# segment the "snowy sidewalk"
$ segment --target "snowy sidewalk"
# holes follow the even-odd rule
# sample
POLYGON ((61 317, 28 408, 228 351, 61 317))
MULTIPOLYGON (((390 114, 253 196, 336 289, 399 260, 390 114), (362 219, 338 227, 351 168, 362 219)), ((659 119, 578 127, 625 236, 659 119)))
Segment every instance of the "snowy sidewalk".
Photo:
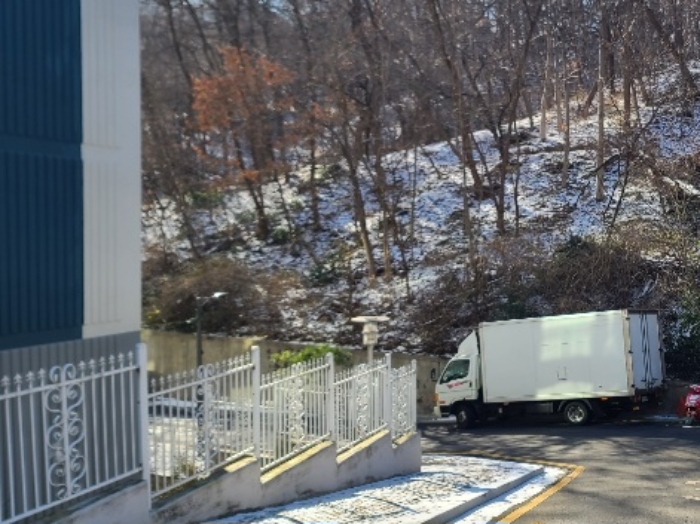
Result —
POLYGON ((431 455, 423 455, 423 467, 420 473, 390 479, 302 501, 249 513, 243 513, 209 522, 233 524, 255 523, 268 524, 328 524, 333 523, 400 524, 438 523, 480 524, 498 517, 540 493, 566 475, 569 470, 562 468, 458 455, 431 455))

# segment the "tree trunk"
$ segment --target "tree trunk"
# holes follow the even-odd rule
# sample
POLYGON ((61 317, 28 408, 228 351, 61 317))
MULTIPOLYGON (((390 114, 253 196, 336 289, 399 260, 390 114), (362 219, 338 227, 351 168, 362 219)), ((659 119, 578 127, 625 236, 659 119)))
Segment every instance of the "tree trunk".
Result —
POLYGON ((560 61, 557 56, 554 78, 555 87, 554 85, 555 103, 556 109, 557 131, 562 132, 564 128, 564 119, 562 109, 561 77, 560 71, 559 69, 560 61))
POLYGON ((571 136, 570 127, 570 96, 566 66, 565 66, 563 83, 564 97, 565 122, 564 127, 564 153, 562 165, 562 176, 561 180, 563 189, 568 187, 568 181, 570 162, 571 136))
MULTIPOLYGON (((460 147, 456 152, 462 164, 467 166, 474 182, 474 191, 480 198, 483 194, 483 182, 474 160, 471 139, 472 129, 470 120, 472 114, 465 109, 465 94, 459 68, 459 62, 449 50, 440 12, 436 0, 428 0, 443 60, 451 76, 451 85, 453 98, 456 102, 455 110, 460 142, 460 147)), ((467 190, 467 173, 463 169, 463 180, 465 195, 467 190)))
POLYGON ((552 51, 553 43, 549 28, 547 29, 545 76, 542 88, 541 106, 540 137, 541 141, 547 141, 547 111, 549 108, 549 89, 552 82, 552 51))
POLYGON ((646 16, 662 43, 675 59, 679 67, 684 86, 687 92, 687 95, 694 98, 698 95, 698 88, 692 75, 688 67, 682 48, 680 48, 665 29, 663 24, 659 17, 652 7, 648 5, 645 0, 635 0, 642 8, 646 16))
POLYGON ((353 209, 358 229, 358 236, 364 251, 367 264, 368 279, 373 283, 376 278, 376 265, 373 256, 373 247, 368 228, 363 196, 357 171, 357 166, 350 168, 350 179, 352 188, 353 200, 353 209))
POLYGON ((531 100, 530 98, 531 94, 530 89, 525 89, 523 92, 522 98, 526 113, 528 118, 529 126, 530 131, 535 129, 533 115, 534 113, 531 100))
POLYGON ((599 60, 598 83, 598 134, 597 155, 596 159, 598 168, 596 172, 596 192, 595 197, 598 202, 604 200, 604 179, 605 169, 604 165, 605 143, 605 99, 604 95, 605 91, 605 27, 608 25, 602 21, 605 20, 605 14, 601 6, 601 23, 599 39, 599 60))
POLYGON ((266 214, 262 187, 248 178, 245 178, 245 184, 253 201, 257 219, 257 226, 256 235, 258 239, 263 240, 267 239, 269 235, 269 220, 266 214))

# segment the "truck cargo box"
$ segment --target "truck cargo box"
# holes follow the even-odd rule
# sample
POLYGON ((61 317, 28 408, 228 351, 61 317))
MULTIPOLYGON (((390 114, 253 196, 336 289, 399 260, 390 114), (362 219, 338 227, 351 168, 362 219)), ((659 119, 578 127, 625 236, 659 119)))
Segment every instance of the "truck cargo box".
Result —
POLYGON ((497 403, 609 397, 630 397, 641 391, 659 386, 663 379, 663 361, 659 343, 658 319, 655 313, 618 310, 485 323, 479 326, 484 402, 497 403))

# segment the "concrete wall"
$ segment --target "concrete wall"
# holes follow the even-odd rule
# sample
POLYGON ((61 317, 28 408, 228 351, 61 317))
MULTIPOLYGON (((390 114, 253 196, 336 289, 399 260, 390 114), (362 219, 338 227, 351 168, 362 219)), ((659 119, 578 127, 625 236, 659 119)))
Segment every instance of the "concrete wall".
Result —
POLYGON ((144 480, 104 498, 87 500, 65 515, 53 515, 49 521, 54 524, 193 524, 235 513, 279 505, 389 478, 419 472, 422 460, 420 434, 416 433, 404 437, 394 444, 388 432, 383 431, 339 456, 334 442, 324 442, 262 475, 259 464, 254 458, 245 458, 212 475, 205 481, 197 483, 190 489, 185 489, 149 510, 149 493, 144 480))
MULTIPOLYGON (((141 338, 148 346, 148 372, 157 376, 180 372, 194 368, 196 364, 196 340, 194 335, 150 330, 143 330, 141 338)), ((215 337, 204 336, 203 341, 204 363, 210 363, 241 355, 249 351, 254 344, 261 348, 262 373, 266 373, 272 369, 270 358, 272 354, 288 349, 305 347, 310 344, 273 341, 259 338, 215 337)), ((449 359, 428 355, 413 355, 398 353, 392 353, 393 367, 402 366, 415 359, 417 363, 417 406, 419 414, 431 414, 434 405, 433 400, 435 384, 449 359)), ((366 363, 367 355, 366 350, 353 350, 353 364, 366 363)), ((374 359, 384 358, 382 352, 375 352, 374 359)))
POLYGON ((70 514, 64 516, 54 515, 44 522, 55 524, 150 524, 151 518, 149 511, 149 497, 148 488, 144 480, 136 484, 121 490, 111 495, 95 500, 88 500, 80 507, 71 509, 70 514))
POLYGON ((419 434, 412 434, 393 445, 388 432, 382 432, 341 456, 337 456, 335 444, 330 442, 322 443, 260 477, 259 463, 249 458, 232 465, 220 474, 214 475, 206 482, 153 510, 151 523, 156 524, 193 524, 238 512, 279 505, 384 479, 420 471, 422 459, 419 434))

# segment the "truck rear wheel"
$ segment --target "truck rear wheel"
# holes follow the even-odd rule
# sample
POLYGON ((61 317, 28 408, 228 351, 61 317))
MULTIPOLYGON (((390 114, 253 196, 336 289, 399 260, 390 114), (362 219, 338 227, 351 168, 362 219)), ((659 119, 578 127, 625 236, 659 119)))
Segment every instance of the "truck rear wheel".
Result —
POLYGON ((591 413, 590 409, 586 403, 581 401, 572 401, 564 406, 564 417, 569 424, 581 426, 587 424, 591 418, 591 413))
POLYGON ((469 405, 465 404, 460 404, 456 409, 455 413, 457 425, 458 429, 467 429, 473 426, 475 422, 476 418, 474 410, 469 405))

